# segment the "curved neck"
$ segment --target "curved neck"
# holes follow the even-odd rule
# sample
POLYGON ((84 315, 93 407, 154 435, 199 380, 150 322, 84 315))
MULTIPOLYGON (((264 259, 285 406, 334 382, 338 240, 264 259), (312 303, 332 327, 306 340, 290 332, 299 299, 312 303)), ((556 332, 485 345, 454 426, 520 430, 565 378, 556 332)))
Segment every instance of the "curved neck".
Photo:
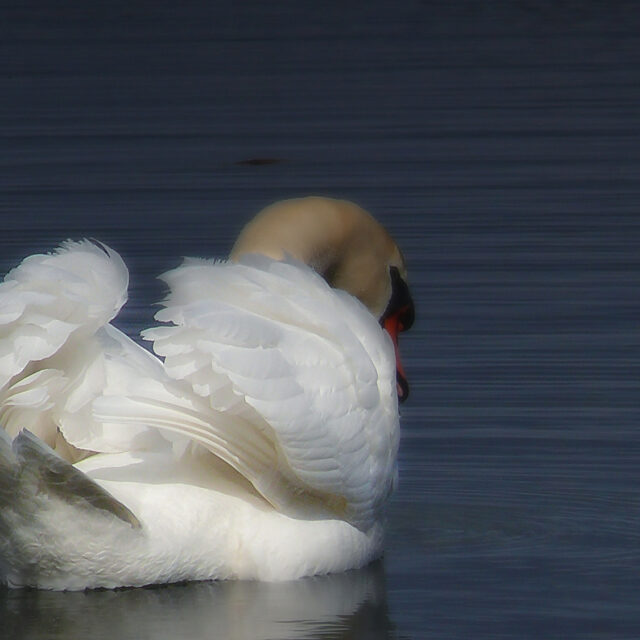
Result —
POLYGON ((391 263, 405 267, 394 241, 380 224, 367 212, 352 202, 318 197, 309 197, 282 201, 268 207, 260 213, 243 229, 230 254, 230 259, 236 261, 242 254, 259 253, 280 260, 288 255, 310 266, 324 277, 331 286, 345 290, 360 299, 376 317, 380 316, 390 295, 390 283, 387 271, 391 263))

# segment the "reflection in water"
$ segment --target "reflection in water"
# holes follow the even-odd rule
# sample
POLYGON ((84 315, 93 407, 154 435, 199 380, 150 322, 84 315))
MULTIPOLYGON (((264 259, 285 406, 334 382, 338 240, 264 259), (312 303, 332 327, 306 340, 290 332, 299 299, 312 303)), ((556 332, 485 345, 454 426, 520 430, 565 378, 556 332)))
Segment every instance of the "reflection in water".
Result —
POLYGON ((361 570, 282 583, 265 583, 244 581, 206 582, 138 589, 74 592, 50 592, 30 590, 0 590, 0 618, 6 637, 54 640, 73 640, 108 636, 119 640, 147 638, 218 638, 238 640, 356 638, 381 639, 396 637, 387 613, 383 563, 378 562, 361 570))

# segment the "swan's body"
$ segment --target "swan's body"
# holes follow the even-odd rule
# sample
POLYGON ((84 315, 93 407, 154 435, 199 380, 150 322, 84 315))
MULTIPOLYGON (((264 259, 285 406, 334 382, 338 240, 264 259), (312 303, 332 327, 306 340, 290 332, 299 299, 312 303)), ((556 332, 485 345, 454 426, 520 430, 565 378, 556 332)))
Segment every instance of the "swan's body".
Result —
MULTIPOLYGON (((282 580, 362 566, 382 552, 382 509, 394 485, 399 432, 394 345, 368 309, 350 294, 330 288, 317 272, 290 257, 251 255, 237 246, 232 262, 190 260, 164 277, 172 291, 156 319, 169 325, 145 331, 161 361, 109 324, 126 299, 128 272, 115 251, 86 242, 64 244, 55 254, 29 257, 0 284, 0 425, 0 499, 0 567, 9 585, 61 589, 130 586, 186 580, 238 578, 282 580)), ((385 281, 373 303, 384 309, 390 295, 385 281)))

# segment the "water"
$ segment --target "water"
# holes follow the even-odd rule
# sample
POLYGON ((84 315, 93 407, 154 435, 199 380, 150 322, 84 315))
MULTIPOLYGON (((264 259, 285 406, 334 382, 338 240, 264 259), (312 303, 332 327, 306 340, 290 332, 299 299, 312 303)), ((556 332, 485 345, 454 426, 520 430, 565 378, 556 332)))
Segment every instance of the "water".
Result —
POLYGON ((368 208, 388 227, 406 253, 418 313, 416 325, 401 343, 413 396, 403 408, 400 487, 389 510, 389 534, 384 562, 362 571, 282 585, 244 583, 202 584, 79 594, 0 591, 0 614, 10 638, 546 638, 631 638, 640 637, 640 475, 638 314, 640 198, 640 18, 634 2, 426 2, 334 4, 289 2, 193 3, 179 8, 156 3, 52 4, 34 0, 2 3, 0 93, 0 271, 4 272, 28 253, 50 249, 66 237, 92 236, 109 243, 123 255, 131 271, 130 301, 117 323, 132 334, 151 323, 152 304, 164 295, 155 275, 177 264, 181 255, 224 256, 241 226, 254 212, 275 199, 313 193, 352 198, 368 208))

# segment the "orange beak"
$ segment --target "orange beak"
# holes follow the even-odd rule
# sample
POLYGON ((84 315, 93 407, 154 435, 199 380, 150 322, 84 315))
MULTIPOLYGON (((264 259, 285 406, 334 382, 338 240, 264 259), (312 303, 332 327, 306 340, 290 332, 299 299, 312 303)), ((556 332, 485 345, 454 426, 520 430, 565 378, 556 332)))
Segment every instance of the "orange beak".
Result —
POLYGON ((398 343, 398 334, 407 328, 403 325, 402 319, 407 314, 409 307, 407 306, 401 308, 395 313, 386 318, 383 323, 384 329, 388 332, 392 339, 394 345, 396 360, 396 380, 398 400, 403 403, 409 395, 409 386, 402 364, 400 357, 398 343))

